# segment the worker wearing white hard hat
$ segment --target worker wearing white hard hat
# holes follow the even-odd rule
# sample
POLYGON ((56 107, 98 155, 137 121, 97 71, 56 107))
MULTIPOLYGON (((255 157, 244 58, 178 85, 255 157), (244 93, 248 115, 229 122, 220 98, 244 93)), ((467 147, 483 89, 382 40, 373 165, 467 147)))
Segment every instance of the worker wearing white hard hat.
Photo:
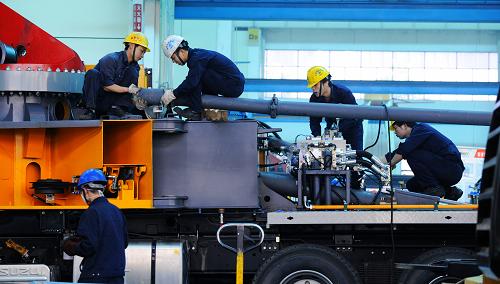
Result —
POLYGON ((161 46, 164 54, 176 64, 181 65, 186 65, 189 69, 187 77, 178 87, 173 90, 166 92, 162 99, 163 103, 167 105, 171 103, 176 106, 187 106, 190 108, 182 110, 176 107, 174 110, 181 115, 191 120, 200 120, 202 108, 201 99, 201 95, 221 95, 225 97, 238 97, 243 93, 245 79, 243 75, 235 64, 227 57, 217 52, 203 49, 190 48, 187 41, 181 36, 177 35, 169 35, 163 42, 161 46))

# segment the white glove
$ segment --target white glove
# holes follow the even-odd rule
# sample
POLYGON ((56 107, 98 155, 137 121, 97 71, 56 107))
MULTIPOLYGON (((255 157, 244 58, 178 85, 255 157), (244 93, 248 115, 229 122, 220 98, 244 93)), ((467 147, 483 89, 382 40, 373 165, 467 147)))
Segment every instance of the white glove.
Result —
POLYGON ((138 93, 138 92, 142 89, 138 87, 134 84, 132 84, 128 87, 128 91, 130 94, 137 95, 138 93))
POLYGON ((134 103, 136 108, 140 110, 144 110, 148 105, 147 101, 140 97, 134 94, 132 99, 134 103))
POLYGON ((166 106, 172 102, 172 101, 176 99, 172 90, 170 89, 166 89, 168 90, 165 90, 164 94, 161 98, 161 102, 166 106))

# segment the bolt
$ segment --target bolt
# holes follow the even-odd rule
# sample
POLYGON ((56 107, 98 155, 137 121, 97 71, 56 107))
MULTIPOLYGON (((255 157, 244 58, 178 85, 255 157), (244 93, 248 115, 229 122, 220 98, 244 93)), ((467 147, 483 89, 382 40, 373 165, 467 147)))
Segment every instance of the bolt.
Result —
POLYGON ((62 71, 58 68, 54 71, 58 72, 62 71))
POLYGON ((49 66, 47 69, 47 72, 51 72, 52 70, 49 66))

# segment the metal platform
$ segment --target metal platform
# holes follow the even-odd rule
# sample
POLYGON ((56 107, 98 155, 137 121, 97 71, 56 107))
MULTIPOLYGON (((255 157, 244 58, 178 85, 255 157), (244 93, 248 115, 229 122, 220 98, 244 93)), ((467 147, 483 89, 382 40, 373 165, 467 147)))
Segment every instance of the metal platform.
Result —
POLYGON ((75 73, 75 71, 70 72, 66 70, 61 72, 57 71, 50 72, 44 71, 22 71, 12 70, 6 71, 2 70, 0 73, 0 85, 1 95, 11 95, 10 92, 43 92, 70 93, 81 94, 84 80, 84 73, 81 72, 75 73))
MULTIPOLYGON (((274 225, 322 224, 390 224, 391 218, 391 211, 378 211, 310 211, 288 212, 271 212, 267 214, 267 227, 274 225)), ((437 211, 429 210, 397 211, 393 211, 393 224, 476 224, 477 220, 477 211, 473 210, 449 210, 437 211)))

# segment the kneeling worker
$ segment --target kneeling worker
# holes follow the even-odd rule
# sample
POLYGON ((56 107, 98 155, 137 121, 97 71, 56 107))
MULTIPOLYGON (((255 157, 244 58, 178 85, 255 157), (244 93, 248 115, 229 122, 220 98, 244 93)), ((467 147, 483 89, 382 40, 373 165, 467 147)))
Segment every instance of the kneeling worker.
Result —
POLYGON ((148 40, 145 35, 139 32, 132 32, 124 38, 125 50, 108 54, 99 60, 98 64, 92 69, 86 72, 84 81, 83 92, 84 103, 92 116, 88 118, 98 118, 102 115, 108 115, 123 116, 128 113, 138 115, 143 114, 134 103, 132 95, 139 91, 137 87, 140 67, 138 61, 142 59, 145 53, 150 51, 148 47, 148 40))
POLYGON ((183 37, 176 35, 171 35, 166 38, 162 44, 162 49, 165 55, 175 63, 182 66, 187 64, 189 71, 187 77, 176 89, 167 91, 162 99, 164 105, 172 104, 178 106, 188 106, 189 109, 182 110, 179 108, 174 109, 176 112, 190 120, 201 120, 202 104, 201 95, 220 95, 234 98, 238 97, 243 93, 245 80, 244 76, 233 62, 225 56, 217 52, 208 50, 194 48, 190 48, 187 41, 183 37))
POLYGON ((406 159, 410 167, 414 174, 414 177, 408 180, 407 185, 409 191, 442 197, 452 200, 457 200, 462 196, 463 192, 454 185, 461 180, 464 169, 464 165, 461 159, 461 155, 454 143, 449 139, 428 124, 402 121, 396 121, 392 123, 396 136, 401 139, 406 139, 405 142, 400 143, 397 149, 392 152, 386 154, 386 160, 390 162, 390 166, 393 167, 403 159, 406 159))

